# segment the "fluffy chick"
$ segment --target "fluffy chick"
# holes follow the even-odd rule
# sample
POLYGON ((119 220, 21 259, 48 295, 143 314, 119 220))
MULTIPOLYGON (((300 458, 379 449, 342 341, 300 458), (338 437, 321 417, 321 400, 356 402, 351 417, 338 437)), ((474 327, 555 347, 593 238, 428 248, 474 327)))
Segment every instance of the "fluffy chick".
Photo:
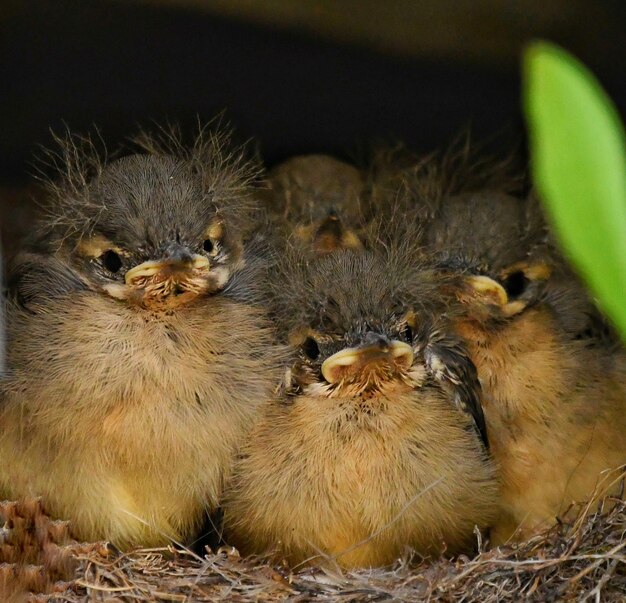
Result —
POLYGON ((605 472, 626 462, 626 442, 622 436, 626 427, 626 365, 624 353, 607 347, 603 319, 554 246, 535 199, 520 199, 501 193, 488 191, 444 199, 435 218, 425 229, 430 252, 442 256, 444 269, 459 274, 457 294, 466 309, 456 320, 456 332, 465 338, 484 392, 483 405, 494 458, 498 464, 502 483, 502 511, 491 532, 495 545, 511 539, 524 539, 554 523, 573 502, 590 498, 605 472))
POLYGON ((262 312, 254 307, 254 274, 244 266, 246 258, 238 232, 255 170, 236 152, 227 153, 226 139, 204 134, 189 151, 175 141, 144 140, 147 151, 103 164, 87 144, 83 150, 69 141, 56 159, 65 178, 49 187, 50 205, 46 217, 36 226, 29 252, 21 254, 11 275, 8 305, 8 374, 0 389, 0 497, 42 496, 51 515, 71 520, 77 538, 88 540, 108 539, 119 546, 155 545, 191 537, 207 512, 217 505, 235 448, 252 422, 259 401, 267 398, 276 382, 273 337, 262 312))
POLYGON ((498 274, 486 275, 483 270, 469 267, 459 283, 458 295, 466 305, 466 312, 456 320, 456 331, 465 339, 484 391, 483 404, 492 454, 498 465, 502 484, 501 513, 492 530, 492 542, 498 544, 513 539, 522 540, 553 524, 573 502, 588 499, 603 479, 602 473, 626 464, 626 356, 622 350, 614 351, 594 338, 581 334, 574 337, 563 327, 564 321, 572 325, 584 324, 587 304, 579 299, 580 290, 575 282, 565 280, 550 284, 547 265, 521 262, 498 274))
POLYGON ((458 551, 471 547, 474 527, 490 525, 497 506, 498 484, 488 455, 475 370, 458 338, 445 331, 436 277, 405 248, 385 253, 339 251, 312 261, 299 253, 285 254, 275 277, 275 312, 294 353, 281 393, 266 408, 239 457, 224 503, 226 540, 248 553, 274 552, 294 564, 308 561, 336 563, 345 568, 386 565, 411 547, 424 555, 458 551))
POLYGON ((361 203, 364 183, 362 174, 356 167, 327 155, 305 155, 294 157, 275 167, 268 175, 267 182, 269 189, 266 196, 268 213, 273 224, 302 243, 309 245, 320 255, 339 249, 362 249, 359 230, 363 221, 361 203))
MULTIPOLYGON (((396 213, 390 212, 391 232, 396 237, 403 225, 420 222, 425 254, 439 259, 441 271, 458 277, 455 285, 446 291, 461 300, 464 310, 453 318, 454 331, 465 339, 484 391, 483 405, 493 457, 497 463, 502 484, 501 512, 492 530, 492 541, 497 544, 513 539, 523 539, 554 523, 573 501, 588 499, 603 477, 602 472, 626 464, 626 388, 625 357, 606 328, 606 324, 554 245, 536 199, 507 194, 506 178, 494 181, 479 175, 490 167, 479 163, 478 176, 461 177, 452 170, 452 186, 444 169, 427 161, 395 171, 395 187, 385 193, 387 199, 403 201, 396 213)), ((475 171, 471 161, 462 160, 460 173, 475 171)))

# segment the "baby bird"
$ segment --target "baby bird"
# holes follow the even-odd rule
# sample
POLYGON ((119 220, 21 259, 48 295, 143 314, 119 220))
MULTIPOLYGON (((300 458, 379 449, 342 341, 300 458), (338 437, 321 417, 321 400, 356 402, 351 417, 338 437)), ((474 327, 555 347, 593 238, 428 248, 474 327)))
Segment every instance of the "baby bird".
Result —
POLYGON ((456 331, 464 337, 476 367, 484 393, 483 406, 493 456, 498 465, 502 484, 501 513, 492 530, 492 543, 499 544, 512 539, 522 540, 551 525, 566 511, 572 502, 588 499, 603 479, 603 473, 626 463, 626 357, 623 350, 614 351, 588 337, 574 337, 563 328, 563 323, 584 324, 585 304, 578 299, 580 292, 574 282, 569 289, 566 280, 549 283, 549 268, 544 264, 521 262, 497 274, 485 274, 484 270, 469 267, 459 286, 459 295, 466 305, 466 312, 456 322, 456 331))
POLYGON ((122 547, 137 545, 151 546, 190 538, 219 500, 235 449, 252 423, 259 403, 270 395, 278 379, 272 367, 279 366, 270 329, 263 313, 254 306, 254 278, 239 236, 255 170, 236 152, 227 153, 225 137, 204 134, 189 151, 177 143, 144 139, 146 151, 103 164, 91 150, 68 142, 60 158, 63 180, 49 187, 50 207, 11 274, 8 303, 8 374, 0 389, 0 497, 42 496, 49 514, 71 520, 76 537, 86 540, 106 539, 122 547))
POLYGON ((501 513, 491 532, 492 543, 499 544, 512 539, 522 540, 553 524, 573 502, 590 498, 606 471, 626 463, 626 357, 623 350, 613 351, 596 335, 601 316, 551 243, 536 202, 489 191, 444 199, 436 217, 425 229, 431 252, 443 256, 442 269, 458 275, 456 294, 466 310, 454 318, 456 332, 465 339, 484 391, 483 405, 493 458, 497 463, 502 484, 501 513))
POLYGON ((274 168, 269 174, 267 180, 269 191, 266 197, 270 221, 286 234, 294 236, 298 241, 309 245, 320 255, 339 249, 362 249, 358 228, 363 225, 361 200, 364 184, 363 177, 357 168, 327 155, 306 155, 293 157, 274 168))
POLYGON ((553 524, 573 502, 590 498, 605 472, 626 463, 626 356, 607 331, 604 321, 554 245, 536 199, 513 196, 507 192, 515 189, 515 178, 507 182, 506 172, 464 154, 456 158, 416 160, 403 156, 398 163, 393 155, 382 163, 382 176, 373 171, 374 188, 391 224, 387 231, 393 235, 419 224, 424 253, 438 262, 440 271, 453 279, 444 283, 444 294, 454 295, 464 308, 451 316, 453 330, 465 340, 483 390, 482 401, 493 458, 497 464, 502 490, 499 516, 491 532, 492 543, 499 544, 512 539, 522 540, 553 524))
POLYGON ((272 553, 286 558, 292 565, 310 561, 330 563, 349 568, 387 565, 411 547, 423 555, 460 551, 471 547, 475 526, 489 526, 497 508, 498 484, 486 448, 486 437, 475 370, 458 338, 446 331, 436 276, 404 247, 382 253, 340 251, 310 261, 304 253, 286 252, 276 273, 274 310, 294 353, 282 391, 264 409, 237 462, 224 501, 224 522, 227 541, 247 553, 272 553))

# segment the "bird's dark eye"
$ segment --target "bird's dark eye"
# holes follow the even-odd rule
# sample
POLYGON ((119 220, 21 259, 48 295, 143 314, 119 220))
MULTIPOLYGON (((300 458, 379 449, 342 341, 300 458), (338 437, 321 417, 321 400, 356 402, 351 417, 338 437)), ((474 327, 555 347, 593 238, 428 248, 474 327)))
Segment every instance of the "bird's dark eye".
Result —
POLYGON ((413 331, 410 325, 406 324, 402 329, 400 333, 401 337, 408 343, 412 343, 413 339, 413 331))
POLYGON ((507 276, 503 283, 503 285, 509 297, 510 298, 514 298, 519 296, 524 293, 530 281, 526 276, 523 271, 519 270, 512 273, 507 276))
POLYGON ((320 352, 317 342, 312 337, 308 337, 302 344, 302 349, 306 356, 312 360, 318 359, 320 352))
POLYGON ((109 272, 113 273, 117 273, 121 269, 122 265, 122 261, 119 255, 115 252, 111 250, 108 250, 100 256, 100 260, 102 264, 109 272))
POLYGON ((210 253, 212 252, 214 248, 214 244, 210 239, 206 239, 203 243, 203 248, 205 252, 210 253))

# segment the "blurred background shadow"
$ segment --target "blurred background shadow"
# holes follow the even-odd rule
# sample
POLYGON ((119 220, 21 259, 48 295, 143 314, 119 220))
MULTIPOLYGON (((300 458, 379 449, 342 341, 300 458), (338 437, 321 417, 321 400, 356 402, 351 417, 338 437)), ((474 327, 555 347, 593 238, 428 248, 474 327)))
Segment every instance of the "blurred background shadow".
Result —
POLYGON ((474 139, 491 140, 492 150, 505 152, 524 139, 519 103, 519 60, 521 48, 530 38, 545 37, 563 45, 592 67, 624 115, 626 107, 626 82, 624 78, 626 3, 621 0, 520 0, 247 0, 4 0, 0 9, 0 77, 3 84, 0 117, 0 182, 3 192, 0 218, 9 239, 27 228, 30 209, 22 188, 28 181, 32 156, 40 144, 50 144, 50 128, 59 132, 66 124, 75 131, 87 131, 98 125, 107 144, 116 145, 142 124, 176 120, 190 128, 198 114, 205 121, 224 110, 242 139, 255 138, 268 165, 302 152, 330 152, 344 157, 370 141, 401 139, 417 150, 427 152, 450 141, 462 129, 470 125, 474 139))

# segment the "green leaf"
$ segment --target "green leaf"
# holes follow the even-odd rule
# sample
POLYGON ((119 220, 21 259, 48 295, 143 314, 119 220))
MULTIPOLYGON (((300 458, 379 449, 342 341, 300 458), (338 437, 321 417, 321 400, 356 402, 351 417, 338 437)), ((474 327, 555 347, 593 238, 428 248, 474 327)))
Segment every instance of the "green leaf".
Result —
POLYGON ((524 101, 530 136, 531 164, 534 180, 557 235, 566 253, 599 301, 600 305, 626 337, 626 137, 616 109, 593 75, 577 60, 561 48, 546 42, 536 42, 527 49, 524 58, 524 101))

